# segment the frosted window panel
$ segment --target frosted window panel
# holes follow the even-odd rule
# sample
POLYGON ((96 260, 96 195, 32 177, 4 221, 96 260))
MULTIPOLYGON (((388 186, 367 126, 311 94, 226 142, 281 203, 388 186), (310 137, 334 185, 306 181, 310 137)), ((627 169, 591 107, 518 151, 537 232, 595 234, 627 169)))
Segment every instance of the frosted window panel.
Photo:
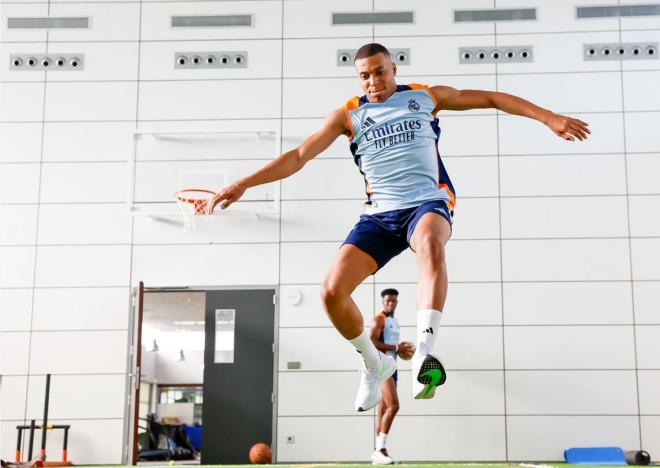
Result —
POLYGON ((235 309, 216 309, 215 313, 216 317, 215 334, 215 342, 214 363, 234 363, 235 313, 235 309))

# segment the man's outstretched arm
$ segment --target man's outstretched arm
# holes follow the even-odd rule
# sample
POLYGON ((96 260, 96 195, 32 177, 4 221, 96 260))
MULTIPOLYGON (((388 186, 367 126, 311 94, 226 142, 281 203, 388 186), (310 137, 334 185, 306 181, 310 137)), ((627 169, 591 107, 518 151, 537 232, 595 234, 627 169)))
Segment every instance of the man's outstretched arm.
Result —
POLYGON ((576 138, 582 141, 590 134, 587 123, 577 119, 553 113, 519 97, 504 93, 478 90, 459 90, 446 86, 434 86, 429 89, 438 103, 436 110, 466 110, 478 108, 495 108, 508 113, 523 116, 537 120, 549 127, 556 135, 572 142, 576 138))
POLYGON ((221 203, 220 208, 225 209, 240 198, 248 188, 286 178, 297 172, 310 160, 325 150, 342 134, 350 135, 350 129, 346 128, 348 124, 343 109, 338 109, 328 116, 318 131, 308 137, 297 147, 284 153, 255 172, 225 187, 213 198, 207 209, 208 214, 212 213, 216 206, 221 203))

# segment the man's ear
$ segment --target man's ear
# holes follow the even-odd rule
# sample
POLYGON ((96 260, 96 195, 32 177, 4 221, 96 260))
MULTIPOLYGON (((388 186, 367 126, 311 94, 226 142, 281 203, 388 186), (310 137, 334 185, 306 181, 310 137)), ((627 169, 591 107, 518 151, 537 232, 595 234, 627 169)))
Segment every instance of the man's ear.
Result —
POLYGON ((397 72, 397 67, 395 63, 392 63, 393 71, 393 75, 396 76, 397 72))

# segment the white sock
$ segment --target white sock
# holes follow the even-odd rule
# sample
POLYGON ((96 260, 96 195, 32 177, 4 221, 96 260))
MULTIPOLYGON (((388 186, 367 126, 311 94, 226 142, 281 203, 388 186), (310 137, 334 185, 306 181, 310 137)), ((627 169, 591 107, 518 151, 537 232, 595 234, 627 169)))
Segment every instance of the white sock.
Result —
POLYGON ((376 450, 379 451, 384 448, 385 448, 388 434, 386 433, 382 433, 382 432, 377 436, 376 443, 376 450))
POLYGON ((434 343, 439 330, 439 324, 441 319, 442 313, 441 311, 433 309, 423 309, 417 311, 417 348, 421 354, 429 354, 433 349, 434 343))
POLYGON ((370 368, 377 367, 379 360, 378 351, 373 343, 367 330, 364 330, 360 335, 353 339, 349 340, 361 355, 365 363, 366 367, 370 368))

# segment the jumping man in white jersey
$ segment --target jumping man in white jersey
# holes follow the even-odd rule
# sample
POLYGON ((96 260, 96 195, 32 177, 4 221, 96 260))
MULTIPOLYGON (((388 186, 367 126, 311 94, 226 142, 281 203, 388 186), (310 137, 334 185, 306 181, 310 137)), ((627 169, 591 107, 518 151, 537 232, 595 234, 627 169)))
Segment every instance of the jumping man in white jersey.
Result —
POLYGON ((419 269, 419 281, 417 295, 417 344, 412 360, 412 387, 414 399, 432 398, 437 387, 445 382, 446 374, 438 356, 433 351, 446 296, 448 281, 445 260, 445 245, 449 239, 456 194, 436 149, 440 131, 436 115, 439 111, 490 108, 538 120, 564 140, 584 140, 589 132, 587 123, 543 109, 523 99, 505 93, 475 90, 458 90, 447 86, 397 85, 395 78, 397 69, 387 49, 379 44, 365 44, 356 53, 355 66, 364 95, 350 99, 343 107, 331 113, 317 132, 309 136, 300 146, 283 154, 254 173, 222 189, 209 205, 209 213, 219 204, 224 209, 240 198, 247 188, 286 178, 297 172, 310 160, 325 150, 341 135, 348 136, 354 160, 365 179, 367 196, 366 211, 339 250, 323 283, 321 299, 330 320, 342 336, 352 343, 363 359, 363 372, 355 403, 357 412, 375 408, 381 396, 381 386, 396 370, 394 359, 377 350, 364 327, 363 318, 351 296, 356 287, 390 260, 408 247, 415 253, 419 269))

